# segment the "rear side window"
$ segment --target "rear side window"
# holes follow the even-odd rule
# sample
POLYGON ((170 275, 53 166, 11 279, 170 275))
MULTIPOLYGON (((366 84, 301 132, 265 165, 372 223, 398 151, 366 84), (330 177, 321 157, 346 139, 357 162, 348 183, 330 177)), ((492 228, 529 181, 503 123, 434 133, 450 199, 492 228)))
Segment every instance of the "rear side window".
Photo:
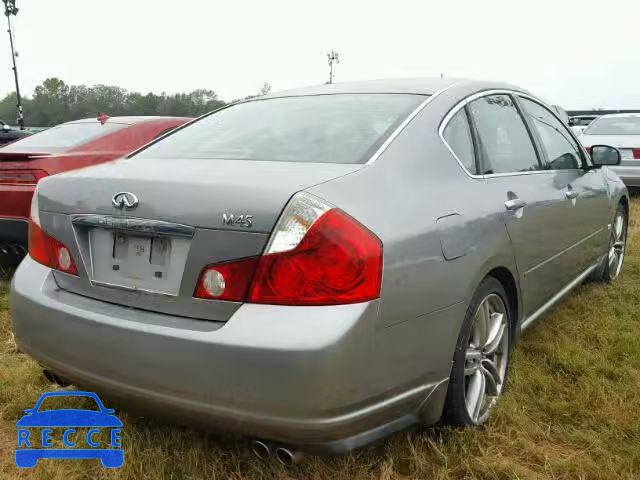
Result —
POLYGON ((396 94, 336 94, 332 95, 300 96, 258 100, 238 104, 221 110, 197 121, 150 146, 136 155, 145 158, 186 158, 267 161, 336 163, 365 163, 392 132, 426 97, 422 95, 396 94))
POLYGON ((450 119, 443 132, 444 139, 447 144, 467 171, 473 174, 477 174, 474 149, 469 122, 467 116, 465 109, 461 109, 450 119))
POLYGON ((477 130, 480 149, 482 153, 483 163, 483 173, 509 173, 539 170, 540 166, 535 150, 525 124, 512 99, 509 95, 487 95, 469 103, 469 108, 477 130))
POLYGON ((129 126, 125 124, 107 123, 103 124, 97 122, 91 122, 69 123, 55 126, 17 141, 3 148, 2 152, 13 152, 56 153, 66 151, 77 146, 122 129, 129 126))
POLYGON ((581 161, 580 150, 578 146, 562 123, 558 120, 544 107, 537 103, 526 98, 520 97, 520 101, 524 109, 532 119, 534 127, 539 135, 546 153, 549 166, 552 170, 569 169, 577 169, 581 167, 581 161))

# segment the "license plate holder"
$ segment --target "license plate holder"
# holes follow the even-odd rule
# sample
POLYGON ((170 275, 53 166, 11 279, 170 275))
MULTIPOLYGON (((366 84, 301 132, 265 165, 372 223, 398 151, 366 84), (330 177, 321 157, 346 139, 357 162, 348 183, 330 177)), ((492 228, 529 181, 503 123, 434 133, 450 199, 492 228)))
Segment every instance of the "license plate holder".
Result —
POLYGON ((94 228, 88 233, 91 251, 92 281, 99 285, 176 296, 178 292, 189 243, 188 239, 159 236, 140 235, 140 234, 100 228, 94 228))

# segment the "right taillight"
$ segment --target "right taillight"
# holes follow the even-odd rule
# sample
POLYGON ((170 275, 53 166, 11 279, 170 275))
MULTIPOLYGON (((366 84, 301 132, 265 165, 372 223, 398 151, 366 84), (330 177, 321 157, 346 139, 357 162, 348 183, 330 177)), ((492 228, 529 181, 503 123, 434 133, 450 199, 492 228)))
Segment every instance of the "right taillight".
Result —
POLYGON ((45 177, 49 174, 42 170, 35 170, 24 169, 20 170, 0 170, 0 184, 5 185, 36 185, 40 179, 45 177))
POLYGON ((333 208, 320 216, 310 227, 298 245, 293 249, 283 252, 264 255, 260 260, 251 292, 247 301, 257 303, 295 305, 331 305, 364 302, 379 297, 382 272, 382 244, 375 235, 358 222, 337 208, 333 208))
POLYGON ((382 277, 383 251, 382 243, 376 235, 346 213, 307 193, 299 193, 294 196, 285 209, 278 222, 262 257, 209 266, 203 270, 195 292, 195 297, 240 300, 239 295, 231 295, 231 289, 238 293, 248 291, 246 302, 265 304, 294 305, 333 305, 365 302, 379 297, 382 277), (243 275, 232 275, 244 268, 243 275))
POLYGON ((633 154, 633 158, 636 159, 640 159, 640 148, 635 148, 633 149, 632 150, 633 154))
POLYGON ((54 269, 77 276, 78 272, 75 262, 68 248, 62 243, 47 233, 41 228, 39 216, 38 203, 38 195, 36 190, 33 196, 29 224, 28 241, 29 255, 37 262, 54 269))

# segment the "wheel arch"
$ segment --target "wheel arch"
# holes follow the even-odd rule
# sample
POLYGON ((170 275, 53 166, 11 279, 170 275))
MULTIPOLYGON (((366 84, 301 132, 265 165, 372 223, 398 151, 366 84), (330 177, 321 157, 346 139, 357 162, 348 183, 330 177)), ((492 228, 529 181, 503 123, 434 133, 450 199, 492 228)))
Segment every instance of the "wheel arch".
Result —
POLYGON ((519 336, 520 331, 518 327, 520 318, 521 304, 517 280, 511 271, 505 267, 495 267, 487 273, 486 277, 493 277, 501 283, 508 297, 509 306, 511 313, 511 330, 513 336, 512 340, 516 340, 519 336))
POLYGON ((630 208, 628 197, 626 195, 622 195, 618 201, 618 205, 620 205, 624 206, 627 219, 628 222, 629 218, 630 208))

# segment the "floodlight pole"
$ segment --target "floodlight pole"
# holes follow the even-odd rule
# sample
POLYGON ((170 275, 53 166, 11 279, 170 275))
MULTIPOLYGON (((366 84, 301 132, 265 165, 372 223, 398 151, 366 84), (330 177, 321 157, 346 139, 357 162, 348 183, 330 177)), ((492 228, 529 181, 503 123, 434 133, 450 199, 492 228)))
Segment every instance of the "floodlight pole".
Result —
POLYGON ((329 67, 330 67, 330 74, 328 83, 330 84, 333 83, 333 66, 334 62, 339 64, 339 56, 338 52, 334 51, 331 51, 331 52, 327 54, 329 67))
POLYGON ((11 56, 12 58, 16 92, 17 122, 21 130, 25 129, 23 112, 19 87, 18 74, 16 62, 16 54, 14 48, 10 17, 17 14, 18 10, 15 6, 15 0, 3 0, 5 7, 5 16, 7 17, 8 25, 8 32, 10 39, 11 56))

